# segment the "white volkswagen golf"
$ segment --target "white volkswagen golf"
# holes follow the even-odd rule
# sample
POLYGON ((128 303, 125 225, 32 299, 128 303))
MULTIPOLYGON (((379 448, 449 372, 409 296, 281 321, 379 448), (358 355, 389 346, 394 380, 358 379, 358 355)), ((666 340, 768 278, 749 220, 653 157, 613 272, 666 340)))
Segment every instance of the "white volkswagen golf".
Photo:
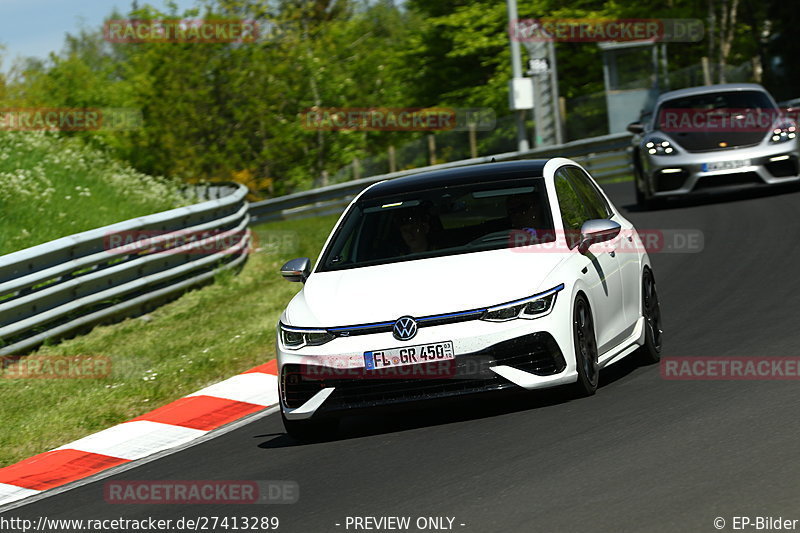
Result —
POLYGON ((419 174, 372 184, 355 198, 338 221, 313 268, 308 258, 293 259, 281 268, 285 279, 305 283, 279 319, 277 345, 281 410, 287 433, 302 439, 332 434, 340 417, 358 410, 509 389, 535 389, 567 384, 579 395, 593 395, 598 385, 599 370, 636 351, 648 363, 659 360, 662 338, 659 302, 650 261, 638 234, 581 166, 566 158, 496 163, 419 174))

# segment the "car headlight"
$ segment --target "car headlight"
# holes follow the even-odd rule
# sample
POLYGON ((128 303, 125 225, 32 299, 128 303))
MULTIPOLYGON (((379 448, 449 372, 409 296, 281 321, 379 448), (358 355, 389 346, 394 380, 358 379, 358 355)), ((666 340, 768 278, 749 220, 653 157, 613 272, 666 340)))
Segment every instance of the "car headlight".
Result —
POLYGON ((657 137, 650 137, 643 142, 644 149, 651 155, 677 155, 677 150, 670 141, 657 137))
POLYGON ((307 346, 318 346, 327 343, 336 336, 323 329, 296 328, 280 324, 279 327, 282 342, 286 348, 293 349, 298 349, 307 346))
POLYGON ((563 283, 549 290, 523 299, 509 302, 492 307, 486 309, 481 317, 482 320, 500 322, 511 320, 519 318, 526 319, 533 319, 545 316, 551 312, 554 306, 558 292, 564 288, 563 283))
POLYGON ((770 143, 775 144, 785 142, 795 138, 797 134, 797 127, 795 123, 791 121, 786 121, 776 126, 773 130, 770 137, 770 143))

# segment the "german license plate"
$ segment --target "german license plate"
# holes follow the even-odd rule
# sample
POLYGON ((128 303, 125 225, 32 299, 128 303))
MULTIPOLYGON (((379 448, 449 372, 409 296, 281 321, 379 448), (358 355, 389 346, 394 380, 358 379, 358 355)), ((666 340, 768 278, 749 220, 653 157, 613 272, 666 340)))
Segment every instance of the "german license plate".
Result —
POLYGON ((742 160, 738 160, 724 161, 709 163, 703 163, 702 167, 702 171, 706 172, 707 171, 730 170, 746 167, 751 165, 751 159, 744 159, 742 160))
POLYGON ((365 369, 370 370, 409 365, 454 359, 455 357, 452 340, 443 342, 397 348, 388 349, 364 352, 365 369))

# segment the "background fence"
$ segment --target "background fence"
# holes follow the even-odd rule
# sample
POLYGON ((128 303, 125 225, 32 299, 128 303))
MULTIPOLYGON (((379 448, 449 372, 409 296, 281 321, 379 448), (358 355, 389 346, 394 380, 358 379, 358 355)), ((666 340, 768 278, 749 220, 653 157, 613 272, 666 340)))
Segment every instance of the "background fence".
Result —
POLYGON ((628 132, 574 141, 559 145, 545 147, 522 152, 508 152, 487 156, 422 167, 391 173, 376 175, 271 199, 251 204, 250 213, 253 222, 262 222, 272 220, 287 219, 338 213, 363 189, 376 182, 422 172, 491 162, 554 157, 558 156, 569 157, 580 163, 600 182, 631 176, 630 151, 631 136, 628 132))

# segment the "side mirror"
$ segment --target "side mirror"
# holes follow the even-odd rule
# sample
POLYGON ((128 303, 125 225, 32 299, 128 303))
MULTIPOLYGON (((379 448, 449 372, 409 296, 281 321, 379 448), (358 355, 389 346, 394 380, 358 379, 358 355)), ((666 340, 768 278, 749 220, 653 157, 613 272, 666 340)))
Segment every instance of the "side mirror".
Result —
POLYGON ((621 227, 619 223, 606 219, 594 219, 587 221, 582 225, 579 244, 579 249, 581 253, 585 253, 592 244, 608 241, 614 239, 621 231, 621 227))
POLYGON ((304 283, 310 274, 311 264, 309 258, 304 257, 290 260, 281 267, 281 274, 287 281, 296 282, 302 282, 304 283))
POLYGON ((627 127, 627 131, 634 134, 642 134, 644 131, 644 127, 642 123, 638 122, 632 122, 634 123, 630 123, 627 127))

